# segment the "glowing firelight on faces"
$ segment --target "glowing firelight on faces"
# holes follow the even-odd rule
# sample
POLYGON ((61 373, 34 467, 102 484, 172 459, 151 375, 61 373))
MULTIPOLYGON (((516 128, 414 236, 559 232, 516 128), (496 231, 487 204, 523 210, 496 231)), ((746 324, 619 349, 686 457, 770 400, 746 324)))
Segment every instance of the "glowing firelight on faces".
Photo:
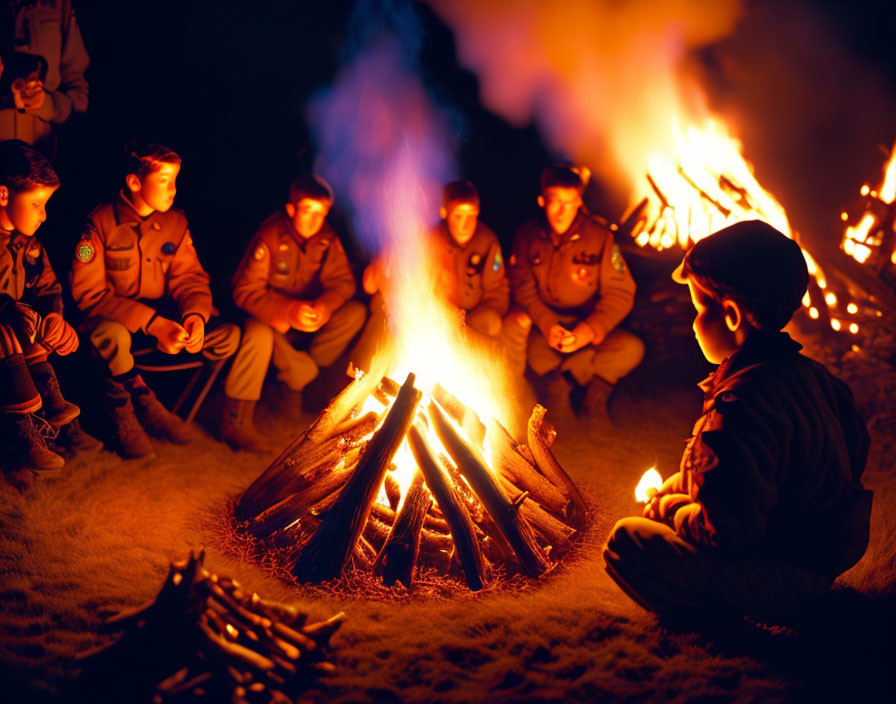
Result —
POLYGON ((650 467, 642 476, 635 490, 635 500, 639 503, 645 503, 659 490, 663 483, 662 477, 655 467, 650 467))

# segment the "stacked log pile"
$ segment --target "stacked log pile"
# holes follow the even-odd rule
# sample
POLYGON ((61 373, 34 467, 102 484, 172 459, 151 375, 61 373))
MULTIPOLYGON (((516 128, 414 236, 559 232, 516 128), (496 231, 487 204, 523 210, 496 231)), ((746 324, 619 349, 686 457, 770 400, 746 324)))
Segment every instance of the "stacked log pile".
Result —
POLYGON ((588 508, 582 495, 550 451, 556 434, 544 421, 545 409, 537 405, 529 421, 527 444, 518 443, 495 420, 487 427, 474 412, 438 385, 425 405, 412 373, 401 386, 387 377, 357 379, 241 494, 233 513, 241 529, 268 546, 285 549, 287 567, 298 582, 317 583, 341 577, 347 569, 370 571, 389 586, 399 583, 412 589, 418 566, 462 575, 471 590, 483 589, 499 565, 505 573, 538 577, 554 565, 588 522, 588 508), (415 474, 404 495, 391 473, 397 449, 406 439, 416 464, 415 474), (386 408, 381 413, 361 411, 370 394, 386 408), (383 486, 390 505, 375 501, 383 486), (491 462, 483 455, 485 437, 491 450, 491 462))
POLYGON ((150 701, 157 704, 199 700, 240 704, 291 703, 314 684, 318 676, 333 672, 336 668, 329 660, 329 641, 346 617, 341 613, 325 621, 309 623, 306 615, 290 605, 268 600, 244 591, 236 580, 210 573, 203 567, 204 553, 191 554, 188 560, 172 563, 161 591, 149 604, 106 619, 104 629, 124 632, 114 644, 80 655, 82 692, 92 701, 132 701, 150 701))

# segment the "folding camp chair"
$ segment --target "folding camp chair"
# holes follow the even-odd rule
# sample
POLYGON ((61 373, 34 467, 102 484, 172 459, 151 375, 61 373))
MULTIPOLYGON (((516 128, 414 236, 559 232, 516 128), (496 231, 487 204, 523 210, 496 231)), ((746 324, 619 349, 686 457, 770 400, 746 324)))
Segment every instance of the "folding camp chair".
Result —
POLYGON ((183 419, 191 423, 227 360, 223 359, 215 361, 207 359, 200 355, 194 355, 187 359, 181 359, 177 356, 173 357, 166 355, 167 360, 153 348, 133 350, 132 354, 135 359, 135 368, 141 371, 162 373, 186 370, 195 370, 185 386, 171 409, 173 413, 178 414, 199 383, 201 378, 206 377, 183 419))

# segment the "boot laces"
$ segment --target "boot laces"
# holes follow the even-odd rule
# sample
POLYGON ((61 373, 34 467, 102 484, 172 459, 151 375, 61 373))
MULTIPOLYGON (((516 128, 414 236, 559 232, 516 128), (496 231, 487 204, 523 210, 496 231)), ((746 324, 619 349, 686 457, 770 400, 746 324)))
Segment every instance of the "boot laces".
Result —
POLYGON ((42 417, 33 414, 31 427, 34 433, 40 437, 45 441, 50 440, 55 440, 60 432, 60 429, 55 427, 42 417))

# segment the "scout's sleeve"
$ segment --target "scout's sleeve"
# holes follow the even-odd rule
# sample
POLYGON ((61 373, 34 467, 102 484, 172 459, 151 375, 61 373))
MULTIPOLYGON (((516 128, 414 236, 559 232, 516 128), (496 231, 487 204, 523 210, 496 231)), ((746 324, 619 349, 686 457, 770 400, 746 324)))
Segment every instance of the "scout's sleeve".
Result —
POLYGON ((281 333, 287 332, 291 326, 287 317, 287 307, 294 299, 271 288, 268 283, 271 263, 271 251, 261 235, 256 235, 251 241, 248 249, 241 262, 233 279, 233 300, 238 307, 281 333))
POLYGON ((167 275, 167 286, 170 294, 176 303, 183 319, 192 314, 198 314, 206 323, 210 319, 212 308, 212 300, 209 284, 209 277, 199 262, 189 229, 184 235, 170 265, 167 275))
POLYGON ((596 338, 602 339, 626 317, 633 307, 636 285, 623 258, 619 247, 615 242, 611 233, 607 231, 600 267, 600 296, 592 312, 587 316, 586 321, 594 331, 596 338))
MULTIPOLYGON (((740 392, 726 392, 720 397, 709 414, 703 431, 698 434, 682 462, 686 463, 690 454, 690 467, 685 469, 687 494, 691 500, 667 512, 667 519, 678 534, 692 541, 734 550, 751 546, 760 540, 766 533, 770 513, 778 499, 776 475, 782 459, 783 451, 780 439, 788 436, 786 422, 760 394, 754 393, 745 398, 740 392)), ((674 495, 668 500, 675 502, 674 495)))
POLYGON ((49 261, 45 248, 41 246, 40 253, 32 267, 33 273, 28 284, 31 289, 30 297, 34 308, 42 315, 55 312, 61 315, 63 311, 62 288, 49 261))
POLYGON ((73 298, 77 306, 89 316, 97 316, 120 322, 131 332, 143 329, 155 314, 154 309, 134 299, 117 295, 106 274, 104 247, 102 238, 92 222, 88 223, 76 247, 70 278, 73 298))
POLYGON ((483 293, 481 300, 474 310, 488 309, 493 311, 503 318, 507 313, 509 306, 509 297, 510 289, 499 242, 495 238, 488 251, 482 273, 483 293))
POLYGON ((43 105, 34 113, 40 118, 49 122, 62 123, 68 119, 72 111, 86 112, 88 102, 88 83, 85 77, 85 72, 89 64, 89 57, 85 48, 80 30, 69 2, 62 2, 63 11, 66 15, 61 21, 62 44, 59 68, 60 84, 55 90, 48 90, 43 105))
POLYGON ((529 260, 528 249, 530 238, 526 232, 517 234, 509 268, 510 282, 512 286, 515 300, 520 304, 543 334, 547 337, 551 328, 559 322, 559 316, 540 299, 536 279, 529 260))
POLYGON ((319 276, 324 292, 318 297, 317 302, 324 305, 332 312, 339 308, 354 295, 356 288, 356 282, 343 247, 338 237, 333 237, 321 268, 319 276))

